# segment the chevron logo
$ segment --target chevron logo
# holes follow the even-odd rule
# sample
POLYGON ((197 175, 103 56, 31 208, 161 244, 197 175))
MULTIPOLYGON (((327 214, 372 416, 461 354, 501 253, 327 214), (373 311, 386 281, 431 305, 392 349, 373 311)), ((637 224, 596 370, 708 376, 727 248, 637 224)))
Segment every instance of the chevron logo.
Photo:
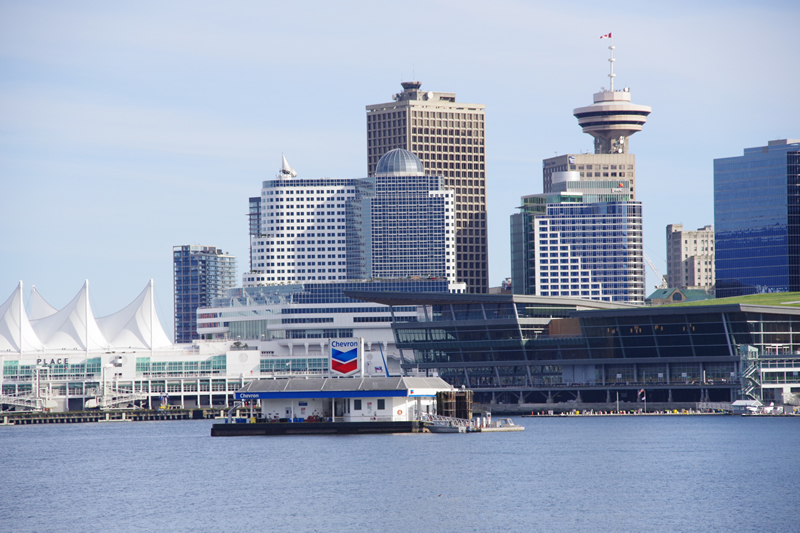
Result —
POLYGON ((348 374, 358 370, 358 347, 345 351, 335 349, 337 348, 332 348, 331 359, 331 370, 343 374, 348 374))

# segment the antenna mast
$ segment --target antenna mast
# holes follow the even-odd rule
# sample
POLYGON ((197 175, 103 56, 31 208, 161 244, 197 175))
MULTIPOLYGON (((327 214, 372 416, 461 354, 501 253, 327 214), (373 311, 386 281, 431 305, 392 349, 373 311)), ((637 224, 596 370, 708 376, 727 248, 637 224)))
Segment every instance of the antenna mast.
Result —
POLYGON ((610 54, 610 59, 609 57, 610 71, 609 75, 610 83, 610 92, 614 92, 614 79, 615 75, 613 71, 614 62, 615 60, 613 56, 613 52, 615 48, 613 44, 609 46, 610 54))

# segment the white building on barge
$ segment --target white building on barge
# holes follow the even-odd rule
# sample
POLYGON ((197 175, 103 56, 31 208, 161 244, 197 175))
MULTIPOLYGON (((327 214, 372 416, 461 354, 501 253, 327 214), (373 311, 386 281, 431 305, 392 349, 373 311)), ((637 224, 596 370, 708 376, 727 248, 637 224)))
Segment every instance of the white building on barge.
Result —
POLYGON ((423 415, 436 415, 436 392, 454 390, 452 386, 438 377, 336 377, 324 378, 264 379, 251 381, 234 394, 236 399, 250 402, 259 401, 261 410, 260 415, 261 421, 291 421, 295 422, 316 421, 351 422, 391 422, 420 420, 423 415))

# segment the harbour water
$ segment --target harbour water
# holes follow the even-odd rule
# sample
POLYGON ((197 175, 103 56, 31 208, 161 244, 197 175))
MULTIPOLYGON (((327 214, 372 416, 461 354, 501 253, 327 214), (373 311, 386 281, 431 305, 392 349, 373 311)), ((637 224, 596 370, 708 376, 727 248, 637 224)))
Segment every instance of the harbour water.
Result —
POLYGON ((428 531, 799 531, 800 420, 794 418, 690 417, 633 417, 513 419, 527 428, 519 433, 210 438, 210 421, 143 422, 0 427, 0 531, 76 532, 81 531, 298 531, 320 532, 343 531, 419 532, 428 531))

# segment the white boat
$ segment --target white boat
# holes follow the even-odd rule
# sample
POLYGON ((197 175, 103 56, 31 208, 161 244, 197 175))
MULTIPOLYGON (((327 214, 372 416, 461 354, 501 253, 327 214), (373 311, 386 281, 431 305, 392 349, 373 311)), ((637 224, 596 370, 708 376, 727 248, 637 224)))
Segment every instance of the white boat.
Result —
POLYGON ((492 420, 488 427, 481 427, 480 430, 482 432, 503 432, 520 431, 524 431, 525 427, 515 425, 510 418, 500 418, 492 420))
POLYGON ((467 428, 452 421, 444 420, 437 420, 425 424, 425 428, 434 433, 465 433, 467 428))

